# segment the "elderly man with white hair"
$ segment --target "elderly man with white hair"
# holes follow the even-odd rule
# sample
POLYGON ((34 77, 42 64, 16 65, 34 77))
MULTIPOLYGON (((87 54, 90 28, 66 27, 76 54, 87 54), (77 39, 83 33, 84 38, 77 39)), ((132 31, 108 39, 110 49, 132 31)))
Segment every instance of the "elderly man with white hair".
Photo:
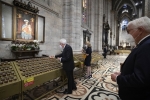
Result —
POLYGON ((119 90, 119 95, 121 99, 122 100, 150 100, 150 19, 147 17, 142 17, 137 19, 136 19, 128 23, 127 30, 128 33, 133 37, 136 44, 137 45, 132 51, 126 59, 124 63, 122 64, 121 68, 121 72, 116 72, 113 74, 111 74, 111 80, 117 82, 119 90))
POLYGON ((66 75, 68 79, 68 89, 65 89, 64 94, 72 94, 72 91, 77 89, 76 85, 74 81, 73 73, 74 67, 75 69, 73 55, 73 51, 70 45, 68 45, 66 40, 64 39, 60 39, 59 44, 60 42, 60 48, 63 49, 62 53, 58 55, 55 55, 55 59, 56 58, 62 62, 60 63, 64 64, 62 66, 64 70, 66 73, 66 75))

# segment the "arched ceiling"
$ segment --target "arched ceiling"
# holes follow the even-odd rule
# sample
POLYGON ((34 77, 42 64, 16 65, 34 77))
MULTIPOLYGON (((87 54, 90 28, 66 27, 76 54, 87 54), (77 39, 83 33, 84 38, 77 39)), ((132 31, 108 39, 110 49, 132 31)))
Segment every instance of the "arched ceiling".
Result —
POLYGON ((120 21, 124 19, 132 20, 133 19, 137 17, 138 17, 138 11, 137 11, 139 7, 142 7, 144 0, 112 0, 113 2, 112 1, 113 6, 113 10, 115 10, 117 15, 118 21, 120 21))

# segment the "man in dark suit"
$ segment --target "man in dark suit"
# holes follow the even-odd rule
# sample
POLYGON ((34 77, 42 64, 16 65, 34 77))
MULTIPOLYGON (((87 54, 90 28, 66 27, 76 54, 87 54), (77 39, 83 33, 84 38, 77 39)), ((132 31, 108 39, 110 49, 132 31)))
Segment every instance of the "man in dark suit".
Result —
POLYGON ((58 55, 55 55, 55 59, 56 58, 62 62, 60 63, 64 64, 62 66, 65 72, 68 79, 68 90, 67 88, 64 92, 64 94, 72 94, 72 90, 76 90, 77 89, 75 84, 73 75, 73 71, 75 67, 74 64, 73 55, 73 51, 71 47, 71 45, 70 47, 67 43, 66 45, 66 40, 64 39, 60 39, 60 48, 63 49, 62 53, 58 55))
POLYGON ((111 80, 117 82, 119 90, 119 95, 121 99, 122 100, 150 100, 150 19, 147 17, 142 17, 128 23, 127 31, 134 39, 137 46, 135 47, 126 59, 124 63, 122 64, 121 68, 121 72, 116 72, 112 74, 111 75, 111 80))

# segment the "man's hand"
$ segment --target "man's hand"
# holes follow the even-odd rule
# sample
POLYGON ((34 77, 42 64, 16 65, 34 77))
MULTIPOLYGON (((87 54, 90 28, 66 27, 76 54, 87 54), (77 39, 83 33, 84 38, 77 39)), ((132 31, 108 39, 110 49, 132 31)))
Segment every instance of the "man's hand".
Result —
POLYGON ((86 56, 89 56, 89 54, 86 54, 86 56))
POLYGON ((116 80, 118 75, 120 75, 120 72, 113 72, 115 73, 111 74, 111 80, 115 82, 118 81, 116 80))
POLYGON ((57 60, 61 61, 61 57, 58 57, 57 60))
POLYGON ((55 56, 49 56, 49 58, 55 58, 55 56))

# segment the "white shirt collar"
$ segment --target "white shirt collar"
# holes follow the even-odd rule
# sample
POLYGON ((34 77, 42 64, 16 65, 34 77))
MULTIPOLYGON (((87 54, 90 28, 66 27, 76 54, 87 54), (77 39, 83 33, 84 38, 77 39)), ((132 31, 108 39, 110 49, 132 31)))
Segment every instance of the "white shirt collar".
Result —
POLYGON ((139 44, 146 38, 150 36, 150 34, 146 36, 137 43, 139 44))

